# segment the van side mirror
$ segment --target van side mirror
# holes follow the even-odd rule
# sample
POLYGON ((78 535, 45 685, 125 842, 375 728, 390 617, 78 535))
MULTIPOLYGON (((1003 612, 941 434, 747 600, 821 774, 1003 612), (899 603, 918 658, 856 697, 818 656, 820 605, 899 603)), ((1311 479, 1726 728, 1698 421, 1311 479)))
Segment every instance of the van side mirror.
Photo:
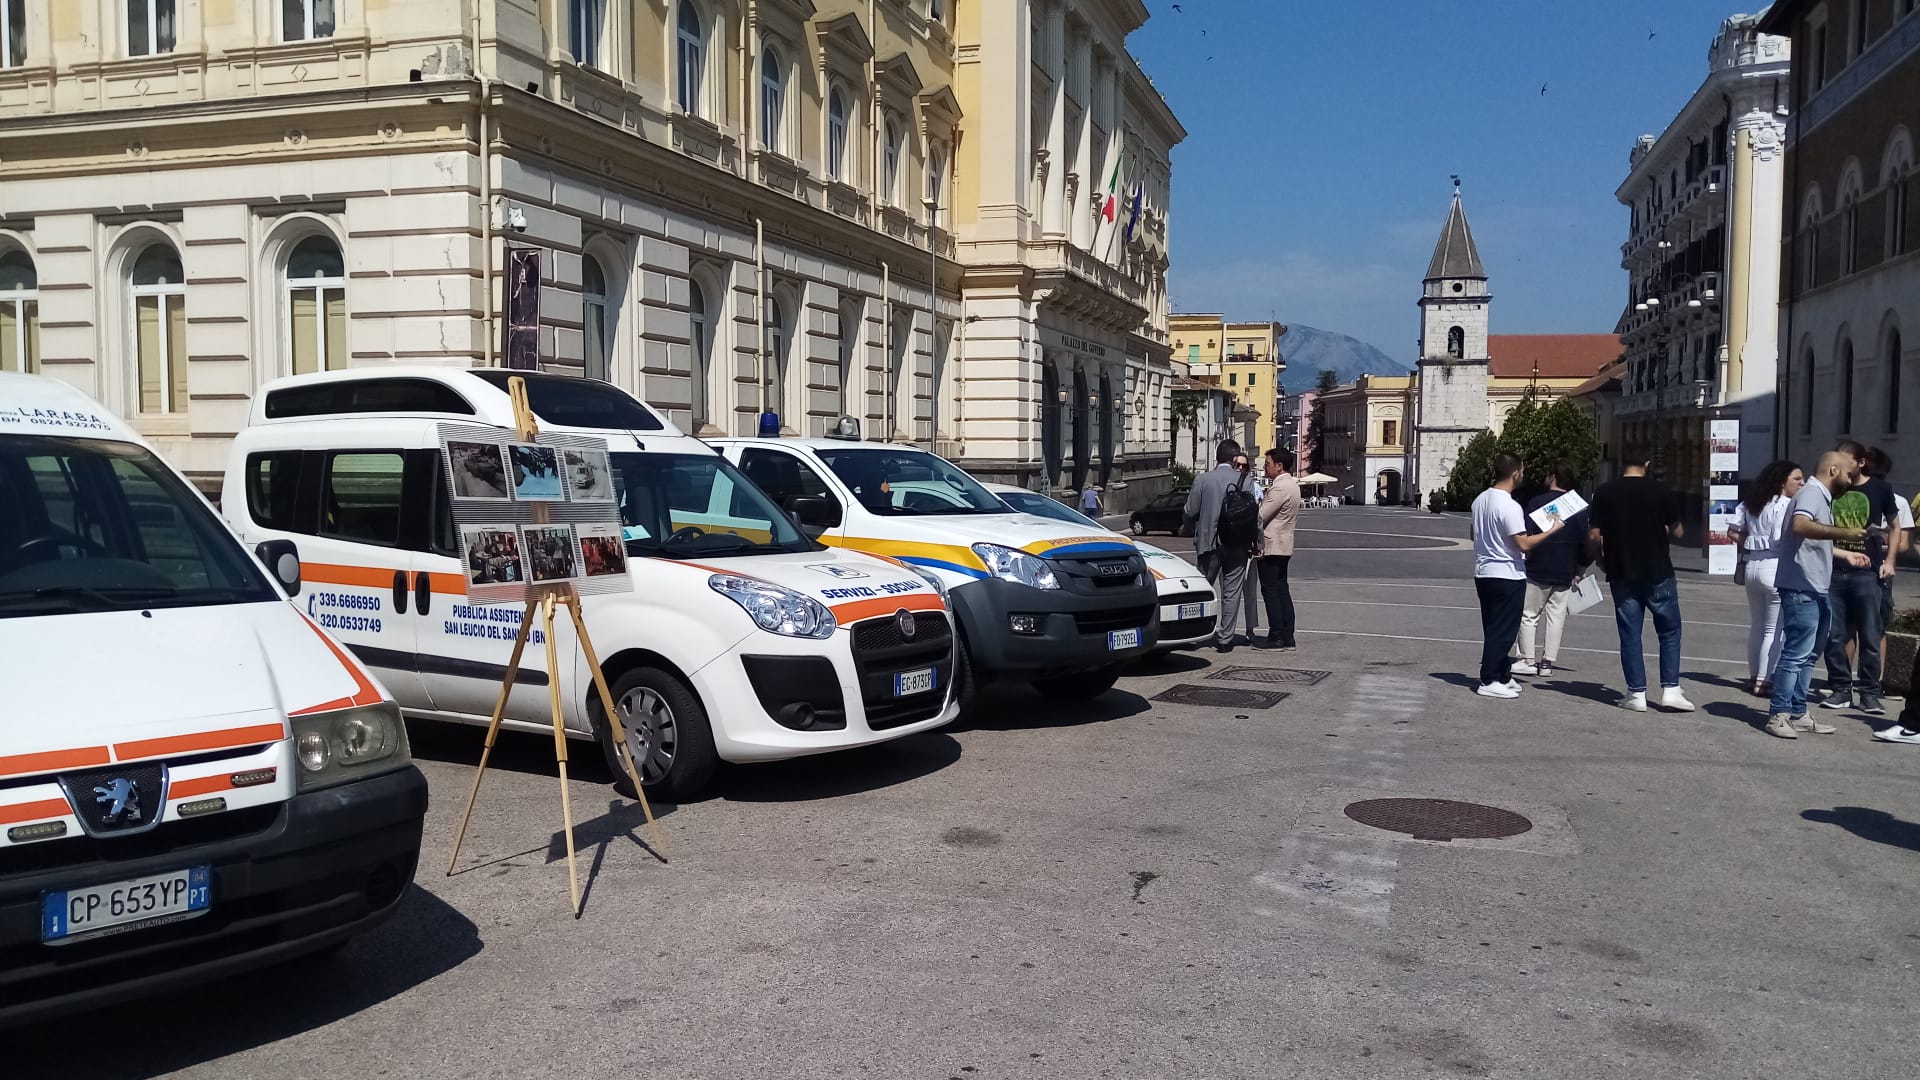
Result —
POLYGON ((796 496, 788 501, 788 510, 803 527, 830 528, 840 526, 842 518, 840 505, 828 496, 796 496))
POLYGON ((298 595, 301 587, 301 566, 296 545, 292 540, 278 539, 261 542, 255 549, 256 556, 282 585, 289 596, 298 595))

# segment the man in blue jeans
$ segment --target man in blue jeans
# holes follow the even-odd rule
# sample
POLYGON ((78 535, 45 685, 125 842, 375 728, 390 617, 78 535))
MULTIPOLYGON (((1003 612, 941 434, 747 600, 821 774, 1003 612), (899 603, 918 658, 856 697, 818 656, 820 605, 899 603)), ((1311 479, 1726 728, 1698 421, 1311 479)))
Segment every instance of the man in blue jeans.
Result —
POLYGON ((1647 681, 1642 643, 1644 616, 1650 612, 1659 641, 1660 708, 1679 713, 1696 709, 1680 688, 1682 621, 1669 547, 1681 530, 1678 504, 1664 484, 1647 476, 1649 454, 1631 451, 1622 461, 1623 475, 1597 489, 1589 511, 1590 541, 1599 548, 1615 610, 1621 661, 1628 690, 1620 705, 1630 711, 1647 711, 1647 681))
MULTIPOLYGON (((1838 499, 1847 488, 1860 494, 1846 497, 1866 502, 1868 532, 1862 541, 1837 543, 1837 557, 1851 551, 1864 553, 1868 562, 1860 566, 1836 557, 1828 598, 1831 616, 1830 634, 1824 648, 1827 664, 1827 695, 1820 704, 1835 710, 1856 707, 1870 716, 1885 716, 1879 679, 1887 593, 1881 581, 1894 573, 1895 553, 1889 537, 1897 530, 1900 503, 1884 477, 1886 469, 1875 470, 1873 454, 1855 440, 1843 439, 1833 449, 1851 457, 1852 467, 1833 494, 1838 499)), ((1878 461, 1891 464, 1882 451, 1878 461)))
POLYGON ((1823 454, 1816 469, 1791 503, 1787 528, 1783 531, 1776 580, 1781 602, 1780 616, 1781 652, 1773 677, 1773 693, 1765 732, 1780 738, 1795 739, 1800 733, 1831 734, 1837 729, 1808 716, 1807 694, 1815 657, 1829 638, 1831 619, 1828 594, 1836 560, 1854 567, 1868 565, 1864 553, 1834 549, 1834 541, 1857 542, 1865 537, 1866 529, 1834 527, 1831 510, 1834 489, 1853 471, 1853 458, 1842 451, 1823 454))

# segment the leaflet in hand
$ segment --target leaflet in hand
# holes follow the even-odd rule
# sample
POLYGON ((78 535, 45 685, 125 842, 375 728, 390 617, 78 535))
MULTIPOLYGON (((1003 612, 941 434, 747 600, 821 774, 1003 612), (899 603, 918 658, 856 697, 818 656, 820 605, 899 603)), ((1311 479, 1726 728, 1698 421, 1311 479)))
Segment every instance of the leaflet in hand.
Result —
POLYGON ((1529 519, 1542 531, 1551 528, 1555 517, 1564 522, 1586 509, 1589 504, 1576 492, 1569 491, 1561 494, 1552 501, 1533 511, 1529 519))
POLYGON ((1590 573, 1580 579, 1575 585, 1569 600, 1569 609, 1571 613, 1580 613, 1596 605, 1604 598, 1598 578, 1590 573))

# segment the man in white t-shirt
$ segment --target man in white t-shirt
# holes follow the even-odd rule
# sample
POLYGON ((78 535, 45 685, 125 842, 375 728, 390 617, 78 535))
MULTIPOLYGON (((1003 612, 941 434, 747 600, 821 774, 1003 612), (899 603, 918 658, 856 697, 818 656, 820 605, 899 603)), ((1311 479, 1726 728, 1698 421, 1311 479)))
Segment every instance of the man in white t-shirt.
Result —
POLYGON ((1561 529, 1562 521, 1549 514, 1550 526, 1543 532, 1530 535, 1524 511, 1511 494, 1523 476, 1523 463, 1514 455, 1502 452, 1494 458, 1495 484, 1476 498, 1472 506, 1475 559, 1475 584, 1481 608, 1484 643, 1476 694, 1487 698, 1516 698, 1523 688, 1512 680, 1511 647, 1520 627, 1526 592, 1525 553, 1561 529))

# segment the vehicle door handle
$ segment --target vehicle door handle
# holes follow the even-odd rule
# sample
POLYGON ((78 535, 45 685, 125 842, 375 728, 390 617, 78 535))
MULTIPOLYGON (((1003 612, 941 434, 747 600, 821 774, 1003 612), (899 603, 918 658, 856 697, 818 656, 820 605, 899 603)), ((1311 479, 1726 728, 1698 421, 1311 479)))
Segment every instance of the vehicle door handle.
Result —
POLYGON ((395 570, 393 581, 393 605, 396 613, 404 615, 407 611, 407 595, 408 589, 407 572, 403 570, 395 570))
POLYGON ((415 607, 418 614, 425 615, 429 612, 431 600, 431 589, 430 574, 426 572, 415 572, 414 580, 415 598, 415 607))

